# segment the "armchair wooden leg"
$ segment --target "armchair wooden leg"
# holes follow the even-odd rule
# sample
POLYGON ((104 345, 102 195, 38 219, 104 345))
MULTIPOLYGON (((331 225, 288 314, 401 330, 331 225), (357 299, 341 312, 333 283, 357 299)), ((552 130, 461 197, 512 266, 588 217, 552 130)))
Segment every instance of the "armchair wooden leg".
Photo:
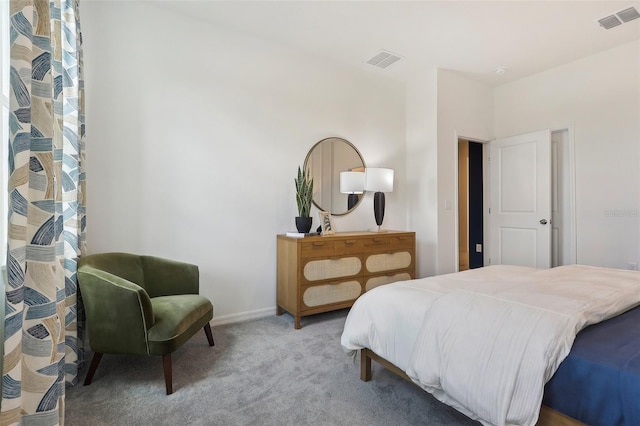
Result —
POLYGON ((91 384, 92 380, 93 377, 95 373, 99 363, 103 355, 102 353, 95 352, 92 358, 92 360, 86 377, 84 383, 85 386, 91 384))
POLYGON ((172 394, 172 371, 171 358, 171 354, 164 354, 163 357, 163 364, 165 380, 166 388, 166 394, 168 395, 172 394))
POLYGON ((204 326, 204 330, 208 340, 208 342, 210 346, 214 346, 214 342, 212 334, 212 331, 209 323, 208 323, 204 326))

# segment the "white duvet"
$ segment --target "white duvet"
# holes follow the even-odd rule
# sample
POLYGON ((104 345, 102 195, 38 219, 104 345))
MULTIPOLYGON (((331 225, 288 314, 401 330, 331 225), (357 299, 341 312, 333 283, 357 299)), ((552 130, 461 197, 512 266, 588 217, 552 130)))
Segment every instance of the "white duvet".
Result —
POLYGON ((484 424, 505 425, 534 425, 537 421, 545 384, 569 352, 577 333, 585 327, 617 315, 640 304, 640 272, 574 265, 543 270, 521 267, 496 265, 463 272, 401 282, 375 288, 361 296, 353 306, 347 318, 341 340, 343 347, 350 352, 367 347, 405 371, 416 383, 442 401, 484 424))

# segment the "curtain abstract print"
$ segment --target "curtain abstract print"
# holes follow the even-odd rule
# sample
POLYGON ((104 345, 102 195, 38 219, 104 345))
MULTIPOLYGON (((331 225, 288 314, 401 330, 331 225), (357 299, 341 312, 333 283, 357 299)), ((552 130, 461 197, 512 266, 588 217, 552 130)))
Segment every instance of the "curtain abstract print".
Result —
POLYGON ((78 343, 78 327, 76 265, 78 257, 84 252, 85 203, 84 198, 84 108, 80 27, 76 1, 10 0, 10 26, 11 60, 10 74, 9 209, 4 363, 0 424, 64 424, 65 380, 73 385, 77 380, 78 363, 82 356, 78 343))

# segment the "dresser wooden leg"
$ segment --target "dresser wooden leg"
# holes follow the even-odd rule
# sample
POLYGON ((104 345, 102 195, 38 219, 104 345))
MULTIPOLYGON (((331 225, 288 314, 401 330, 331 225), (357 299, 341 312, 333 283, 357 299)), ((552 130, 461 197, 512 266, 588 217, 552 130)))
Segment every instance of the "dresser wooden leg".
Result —
POLYGON ((283 313, 283 311, 281 307, 279 306, 277 306, 276 310, 276 314, 277 316, 281 316, 283 313))
POLYGON ((294 327, 295 329, 299 329, 301 328, 300 321, 300 317, 298 316, 294 316, 294 327))

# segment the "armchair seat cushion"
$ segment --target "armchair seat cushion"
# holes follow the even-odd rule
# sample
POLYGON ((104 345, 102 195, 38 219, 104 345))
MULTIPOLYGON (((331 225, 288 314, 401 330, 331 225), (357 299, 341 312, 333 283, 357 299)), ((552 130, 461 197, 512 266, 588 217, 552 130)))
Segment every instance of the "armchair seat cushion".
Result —
POLYGON ((173 352, 183 344, 200 329, 207 325, 213 316, 213 306, 207 298, 196 294, 185 294, 181 295, 163 296, 150 298, 154 316, 154 324, 148 331, 149 354, 156 355, 163 355, 173 352))

